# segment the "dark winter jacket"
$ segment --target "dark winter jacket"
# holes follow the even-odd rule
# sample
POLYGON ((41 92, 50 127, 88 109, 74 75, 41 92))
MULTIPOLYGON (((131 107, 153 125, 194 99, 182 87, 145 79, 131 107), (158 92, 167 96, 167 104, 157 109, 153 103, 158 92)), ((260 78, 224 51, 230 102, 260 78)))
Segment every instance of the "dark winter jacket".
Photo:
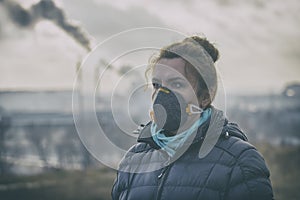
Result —
POLYGON ((236 124, 230 123, 225 119, 221 111, 213 109, 212 115, 198 130, 195 137, 184 153, 173 160, 167 159, 167 154, 156 145, 151 136, 149 124, 144 127, 140 132, 138 143, 129 150, 121 162, 116 180, 112 190, 112 196, 113 200, 121 199, 140 200, 153 200, 157 199, 164 200, 192 200, 196 199, 211 200, 269 200, 273 199, 273 194, 271 184, 269 178, 269 172, 263 158, 255 148, 247 142, 247 138, 240 130, 236 124), (220 129, 216 128, 209 128, 216 124, 222 125, 220 129))

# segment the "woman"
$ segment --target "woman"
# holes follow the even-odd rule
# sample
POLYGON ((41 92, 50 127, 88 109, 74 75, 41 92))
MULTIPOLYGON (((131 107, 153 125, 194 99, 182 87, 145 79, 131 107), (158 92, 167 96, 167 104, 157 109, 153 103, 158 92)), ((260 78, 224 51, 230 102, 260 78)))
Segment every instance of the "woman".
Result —
POLYGON ((196 36, 192 36, 163 48, 157 57, 153 58, 147 71, 152 74, 153 93, 152 97, 153 103, 153 108, 151 112, 152 121, 139 130, 138 144, 134 145, 127 153, 121 162, 116 180, 112 190, 112 199, 141 199, 145 200, 162 199, 224 199, 237 199, 250 200, 273 199, 273 194, 269 176, 269 172, 263 158, 253 146, 248 143, 246 137, 236 124, 228 122, 222 111, 218 110, 211 105, 217 90, 217 76, 214 64, 218 59, 219 55, 218 51, 208 40, 196 36))

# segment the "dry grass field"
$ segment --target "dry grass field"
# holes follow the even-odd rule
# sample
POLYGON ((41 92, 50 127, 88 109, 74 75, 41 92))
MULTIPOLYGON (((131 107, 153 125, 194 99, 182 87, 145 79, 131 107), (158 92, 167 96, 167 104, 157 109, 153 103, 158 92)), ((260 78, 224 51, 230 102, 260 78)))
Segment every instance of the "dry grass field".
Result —
MULTIPOLYGON (((29 200, 39 199, 48 200, 62 199, 69 200, 77 200, 81 199, 90 200, 99 200, 110 199, 110 192, 115 176, 115 171, 104 168, 99 169, 90 169, 86 171, 62 171, 50 172, 43 174, 32 176, 21 177, 19 176, 8 176, 0 177, 0 200, 14 200, 18 199, 29 200)), ((299 168, 300 164, 300 147, 280 146, 274 146, 267 144, 254 144, 260 151, 263 154, 271 172, 271 179, 273 186, 275 197, 278 200, 296 200, 300 199, 300 172, 299 168)))

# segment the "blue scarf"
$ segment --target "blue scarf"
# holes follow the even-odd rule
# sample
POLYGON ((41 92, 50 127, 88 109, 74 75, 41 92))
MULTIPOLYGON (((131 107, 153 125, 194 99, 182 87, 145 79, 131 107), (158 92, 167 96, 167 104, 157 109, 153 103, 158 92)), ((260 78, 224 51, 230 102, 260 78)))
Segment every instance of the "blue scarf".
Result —
POLYGON ((177 149, 178 149, 183 146, 183 145, 187 140, 193 133, 196 130, 208 119, 211 114, 211 108, 207 108, 209 109, 204 110, 199 119, 188 129, 183 132, 170 137, 165 136, 165 135, 162 130, 155 130, 157 129, 157 125, 153 122, 151 125, 151 134, 153 139, 157 145, 167 152, 169 156, 173 157, 175 154, 177 149))

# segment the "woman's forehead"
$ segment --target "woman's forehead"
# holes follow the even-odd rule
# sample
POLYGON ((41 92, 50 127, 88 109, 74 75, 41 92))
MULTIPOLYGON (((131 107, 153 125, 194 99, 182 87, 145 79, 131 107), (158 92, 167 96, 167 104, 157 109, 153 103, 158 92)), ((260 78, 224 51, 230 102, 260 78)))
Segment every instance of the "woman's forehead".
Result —
POLYGON ((164 77, 168 77, 181 76, 179 77, 185 76, 185 62, 183 59, 179 58, 165 59, 165 58, 159 60, 154 67, 152 76, 157 78, 164 77))

